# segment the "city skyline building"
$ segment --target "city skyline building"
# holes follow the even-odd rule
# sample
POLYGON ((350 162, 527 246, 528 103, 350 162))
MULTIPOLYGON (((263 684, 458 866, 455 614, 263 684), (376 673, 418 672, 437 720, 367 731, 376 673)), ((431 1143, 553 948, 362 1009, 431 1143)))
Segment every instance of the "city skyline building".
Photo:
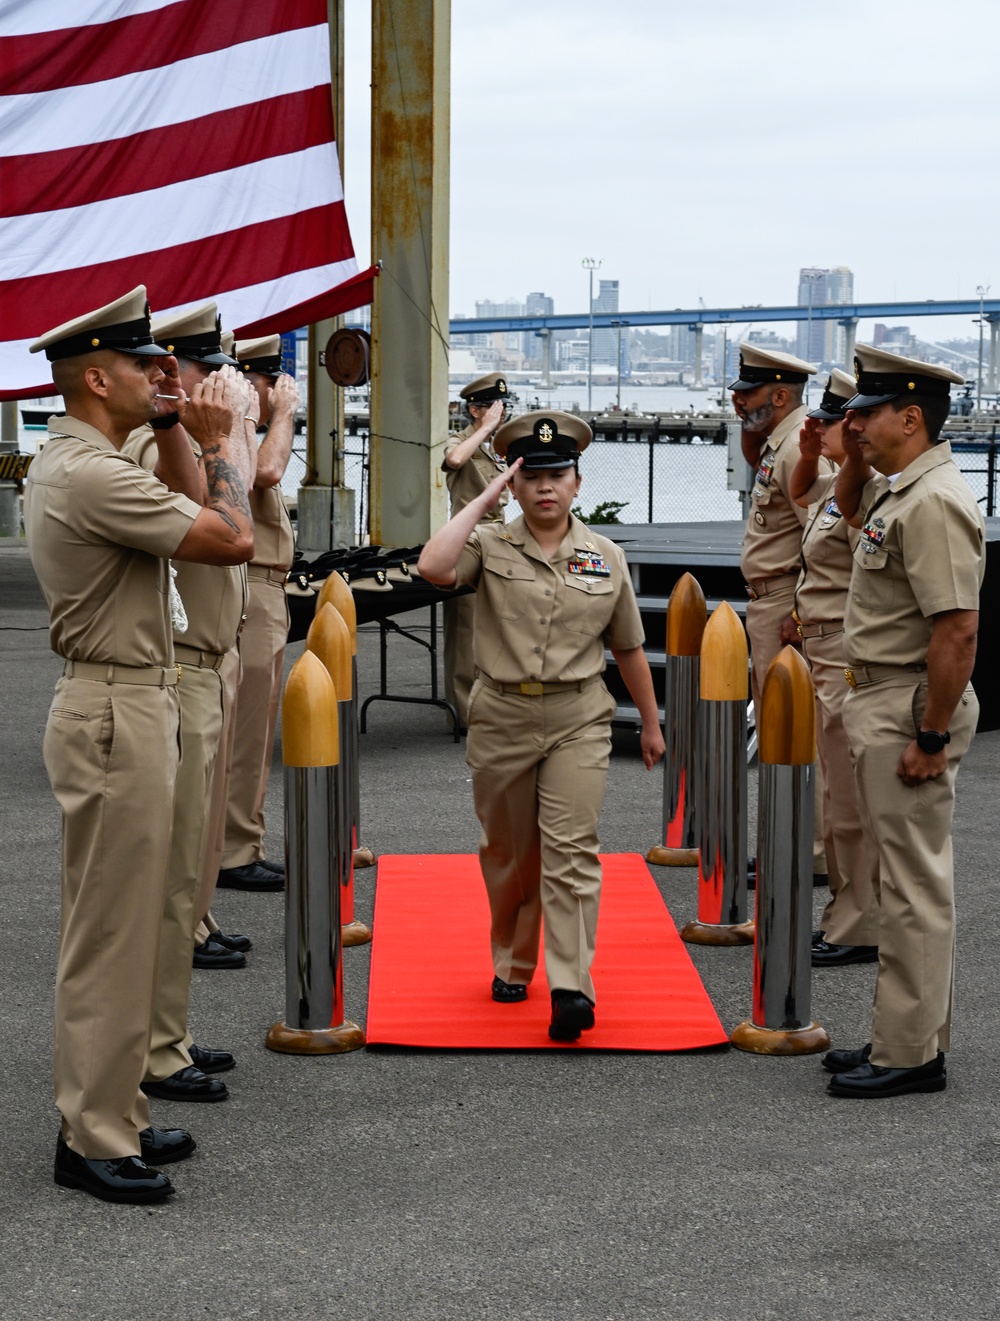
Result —
MULTIPOLYGON (((801 268, 799 272, 797 306, 810 308, 854 303, 853 273, 846 265, 832 268, 801 268)), ((845 331, 836 321, 814 318, 798 323, 796 335, 796 355, 816 365, 844 365, 843 358, 846 346, 845 331)))

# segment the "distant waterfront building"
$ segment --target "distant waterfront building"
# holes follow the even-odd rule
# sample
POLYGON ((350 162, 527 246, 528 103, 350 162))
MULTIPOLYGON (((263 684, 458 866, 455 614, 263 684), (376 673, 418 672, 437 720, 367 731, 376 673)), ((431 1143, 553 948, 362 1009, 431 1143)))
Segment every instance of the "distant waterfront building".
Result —
MULTIPOLYGON (((800 268, 797 303, 799 307, 818 307, 854 303, 853 272, 846 265, 833 268, 800 268)), ((798 323, 795 354, 815 364, 843 365, 843 356, 846 345, 844 328, 833 320, 814 318, 798 323)))
MULTIPOLYGON (((520 365, 522 349, 522 332, 499 332, 483 338, 492 345, 503 360, 502 365, 509 369, 520 365)), ((504 302, 495 302, 484 300, 476 302, 476 319, 522 316, 525 314, 525 304, 509 298, 504 302)))
MULTIPOLYGON (((618 351, 618 330, 604 327, 593 330, 593 359, 594 363, 615 365, 618 351)), ((619 280, 599 280, 599 291, 594 300, 593 312, 597 313, 616 314, 619 309, 619 280)), ((627 344, 627 333, 623 330, 622 337, 623 373, 627 370, 628 355, 627 344)))
MULTIPOLYGON (((528 316, 549 316, 554 314, 554 299, 541 292, 532 292, 527 295, 523 313, 528 316)), ((535 331, 528 331, 523 333, 522 342, 522 351, 526 359, 541 364, 541 340, 535 331)))

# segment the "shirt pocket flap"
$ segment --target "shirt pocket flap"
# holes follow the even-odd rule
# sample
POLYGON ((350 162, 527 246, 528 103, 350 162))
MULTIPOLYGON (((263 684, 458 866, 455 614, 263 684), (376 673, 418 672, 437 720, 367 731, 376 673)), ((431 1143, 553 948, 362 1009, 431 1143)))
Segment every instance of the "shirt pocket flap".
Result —
POLYGON ((485 570, 503 580, 533 581, 536 577, 535 570, 529 565, 521 561, 494 558, 487 561, 484 565, 485 570))

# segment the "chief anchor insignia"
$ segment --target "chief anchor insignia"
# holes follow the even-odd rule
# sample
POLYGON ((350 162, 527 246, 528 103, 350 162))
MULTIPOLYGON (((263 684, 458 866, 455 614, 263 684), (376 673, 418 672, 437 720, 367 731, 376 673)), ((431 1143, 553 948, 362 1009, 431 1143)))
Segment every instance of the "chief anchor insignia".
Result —
POLYGON ((551 426, 547 422, 540 425, 538 433, 538 437, 541 442, 546 444, 551 442, 554 434, 551 426))

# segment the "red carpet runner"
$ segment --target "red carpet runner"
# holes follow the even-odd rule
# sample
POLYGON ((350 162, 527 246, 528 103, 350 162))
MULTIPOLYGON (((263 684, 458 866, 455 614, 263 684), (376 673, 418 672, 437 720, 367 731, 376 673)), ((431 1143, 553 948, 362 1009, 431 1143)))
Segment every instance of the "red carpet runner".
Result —
POLYGON ((475 855, 384 856, 379 859, 367 1025, 368 1044, 445 1048, 531 1049, 536 1048, 671 1051, 718 1045, 729 1040, 640 854, 604 855, 604 876, 594 975, 597 994, 596 1027, 568 1046, 547 1038, 550 1004, 541 960, 525 1003, 497 1005, 490 998, 489 910, 475 855))

